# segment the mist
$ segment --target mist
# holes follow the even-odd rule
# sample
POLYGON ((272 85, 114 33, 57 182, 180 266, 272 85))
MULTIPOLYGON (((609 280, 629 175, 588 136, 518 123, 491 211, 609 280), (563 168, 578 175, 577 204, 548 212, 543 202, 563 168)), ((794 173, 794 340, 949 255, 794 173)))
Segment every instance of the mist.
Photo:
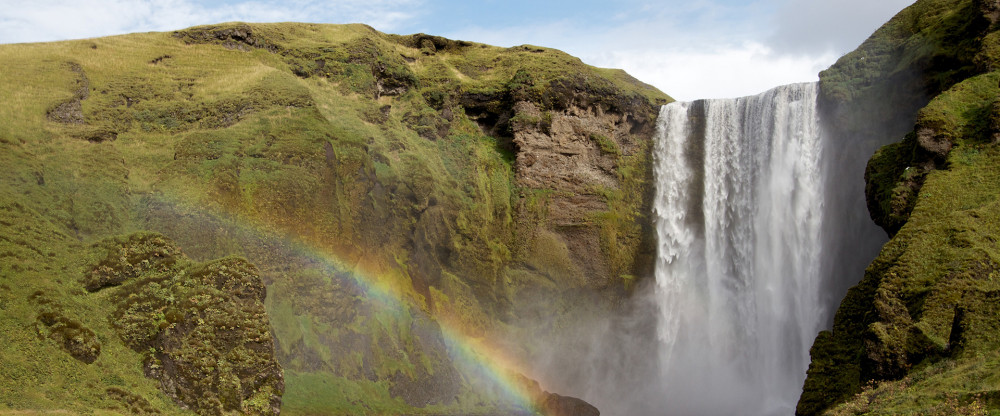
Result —
POLYGON ((645 276, 627 303, 614 312, 584 307, 556 332, 540 334, 525 342, 541 346, 529 357, 536 376, 546 388, 583 398, 598 407, 604 415, 792 415, 798 398, 809 362, 808 350, 819 331, 831 328, 834 314, 848 288, 857 283, 888 237, 869 217, 865 203, 864 168, 871 155, 880 146, 899 138, 906 119, 887 127, 873 127, 864 134, 842 128, 843 117, 834 117, 818 104, 817 84, 799 84, 777 88, 755 97, 670 104, 661 110, 657 138, 657 220, 659 254, 655 276, 645 276), (730 160, 715 160, 722 152, 731 152, 730 160))

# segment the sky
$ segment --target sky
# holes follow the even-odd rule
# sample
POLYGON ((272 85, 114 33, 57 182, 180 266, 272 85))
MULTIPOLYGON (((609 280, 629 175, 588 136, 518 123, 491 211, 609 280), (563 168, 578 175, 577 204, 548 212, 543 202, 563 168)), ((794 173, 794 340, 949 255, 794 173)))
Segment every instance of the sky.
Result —
POLYGON ((527 44, 560 49, 594 66, 620 68, 680 100, 734 97, 757 94, 778 85, 818 80, 818 72, 833 64, 838 57, 856 48, 876 29, 914 0, 586 0, 564 1, 538 0, 223 0, 0 0, 0 43, 38 42, 85 38, 137 32, 168 31, 199 25, 230 21, 263 22, 366 23, 383 32, 403 34, 424 33, 506 47, 527 44))

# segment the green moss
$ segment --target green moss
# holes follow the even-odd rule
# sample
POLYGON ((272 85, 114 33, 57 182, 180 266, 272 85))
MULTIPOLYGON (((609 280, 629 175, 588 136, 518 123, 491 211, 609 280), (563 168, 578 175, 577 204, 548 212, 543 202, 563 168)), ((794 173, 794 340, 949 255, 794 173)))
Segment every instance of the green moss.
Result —
MULTIPOLYGON (((903 61, 883 61, 926 70, 923 80, 934 95, 924 108, 914 112, 915 129, 900 142, 883 147, 869 161, 866 177, 869 208, 874 219, 893 235, 858 286, 851 289, 837 312, 833 332, 819 335, 811 352, 813 359, 797 413, 816 414, 831 404, 846 401, 833 414, 900 414, 925 410, 928 414, 967 413, 977 409, 997 410, 997 403, 975 396, 997 389, 993 384, 970 385, 985 364, 980 357, 998 346, 993 319, 1000 307, 984 295, 995 288, 994 276, 1000 259, 992 241, 1000 230, 997 223, 998 149, 993 138, 997 130, 993 118, 1000 76, 996 73, 975 74, 983 68, 970 66, 981 40, 980 34, 970 38, 969 31, 985 31, 973 2, 920 1, 896 17, 861 48, 832 69, 830 83, 840 83, 835 75, 844 73, 844 64, 871 50, 879 42, 897 42, 903 61), (941 68, 935 61, 963 63, 941 68), (960 370, 940 372, 949 366, 960 370)), ((884 65, 876 67, 869 92, 853 83, 842 84, 863 94, 890 86, 884 65)))
POLYGON ((834 408, 826 414, 835 415, 853 415, 862 414, 875 415, 908 414, 915 412, 928 415, 991 415, 997 413, 998 399, 995 388, 993 372, 997 365, 995 352, 960 364, 950 361, 944 361, 916 368, 909 376, 897 381, 869 384, 856 396, 849 401, 834 408))
POLYGON ((83 279, 83 284, 90 291, 96 291, 106 287, 119 285, 146 272, 153 271, 163 272, 174 267, 181 251, 162 236, 154 233, 139 233, 124 237, 102 241, 99 246, 107 253, 83 279))
POLYGON ((38 201, 36 195, 19 202, 6 201, 0 204, 0 270, 0 326, 6 341, 0 348, 0 359, 5 363, 0 368, 0 411, 57 412, 118 412, 134 414, 186 414, 170 400, 158 393, 156 385, 142 374, 141 357, 117 341, 106 317, 106 305, 103 293, 89 294, 83 290, 78 277, 84 275, 80 265, 90 261, 90 250, 78 244, 68 231, 23 204, 38 201), (114 387, 128 385, 130 392, 126 398, 114 387))
MULTIPOLYGON (((642 274, 641 265, 646 263, 640 256, 647 255, 642 252, 649 230, 643 230, 643 224, 649 224, 648 220, 649 186, 652 182, 650 142, 637 142, 638 146, 629 154, 622 154, 617 159, 617 178, 620 184, 618 189, 600 189, 609 210, 596 214, 592 220, 598 225, 602 250, 609 260, 612 276, 642 274)), ((621 280, 621 290, 630 285, 627 281, 621 280)), ((617 144, 608 140, 614 149, 618 149, 617 144)))
POLYGON ((555 281, 565 284, 579 278, 581 274, 569 258, 569 250, 564 242, 557 234, 547 231, 541 231, 534 239, 534 243, 529 256, 529 266, 555 281))
POLYGON ((923 0, 905 9, 884 25, 858 49, 842 57, 831 69, 824 71, 821 77, 824 93, 837 99, 850 101, 854 97, 869 93, 885 85, 885 81, 905 72, 924 69, 928 70, 925 78, 932 88, 930 92, 938 92, 965 78, 974 70, 972 62, 981 41, 975 35, 987 28, 979 14, 975 2, 966 0, 923 0))
POLYGON ((595 142, 603 153, 608 154, 619 156, 621 155, 621 151, 617 144, 612 140, 605 136, 597 133, 590 134, 590 139, 595 142))
MULTIPOLYGON (((107 257, 121 259, 117 266, 134 271, 133 281, 128 281, 110 295, 117 308, 108 317, 124 343, 137 352, 145 354, 144 369, 147 376, 159 380, 165 392, 201 414, 213 414, 221 411, 254 410, 256 414, 274 414, 280 406, 283 383, 281 369, 275 361, 269 323, 263 309, 264 289, 254 266, 239 258, 228 258, 204 264, 189 265, 169 241, 158 235, 140 234, 126 238, 103 241, 97 250, 107 252, 107 257), (270 392, 265 399, 257 397, 265 391, 270 392), (158 261, 150 262, 147 257, 158 257, 158 261), (255 404, 243 404, 247 400, 256 400, 255 404), (152 241, 152 250, 144 249, 152 241)), ((103 261, 90 269, 98 273, 115 269, 103 261)))
POLYGON ((915 162, 916 140, 915 134, 911 134, 902 142, 888 145, 878 150, 869 161, 865 176, 868 198, 869 210, 876 222, 893 234, 904 224, 917 201, 917 194, 926 174, 926 170, 915 162))
POLYGON ((990 401, 970 400, 989 386, 970 387, 982 363, 970 358, 994 348, 993 325, 981 317, 995 315, 996 307, 978 295, 989 290, 997 259, 988 239, 997 231, 991 214, 996 195, 987 189, 996 186, 994 119, 998 90, 996 69, 997 30, 983 2, 964 0, 921 0, 901 12, 858 48, 821 75, 821 102, 842 132, 865 140, 884 141, 883 135, 913 130, 903 141, 881 148, 869 162, 866 174, 868 205, 874 219, 894 236, 870 267, 861 283, 850 291, 838 311, 832 333, 821 334, 812 348, 813 361, 798 410, 798 414, 816 414, 826 406, 857 395, 834 413, 841 414, 970 413, 975 406, 997 407, 990 401), (943 366, 963 368, 946 376, 925 370, 943 366), (903 379, 864 389, 870 380, 903 379), (914 383, 918 377, 928 381, 914 383))
MULTIPOLYGON (((829 69, 820 74, 821 105, 832 115, 839 128, 852 135, 864 137, 885 132, 895 134, 912 126, 917 111, 938 94, 969 77, 990 70, 993 60, 988 52, 993 47, 989 35, 994 29, 976 0, 921 0, 903 10, 878 30, 856 50, 842 57, 829 69)), ((877 142, 885 143, 888 137, 874 137, 877 142)))
POLYGON ((286 403, 283 410, 291 414, 314 414, 321 413, 354 414, 366 412, 393 413, 412 411, 401 399, 392 398, 385 383, 371 383, 357 382, 325 373, 308 373, 288 372, 289 388, 286 393, 286 403))
POLYGON ((91 364, 99 357, 101 350, 101 343, 97 338, 95 333, 78 320, 67 316, 61 305, 47 296, 43 291, 37 291, 28 298, 40 306, 35 328, 39 336, 49 338, 56 342, 62 349, 81 362, 91 364))
MULTIPOLYGON (((921 189, 909 218, 871 266, 859 286, 851 290, 837 313, 832 341, 824 344, 818 338, 813 350, 813 361, 799 413, 810 414, 807 403, 834 400, 858 393, 867 380, 896 379, 913 372, 909 369, 944 358, 961 364, 983 352, 995 349, 998 344, 993 317, 1000 306, 981 297, 997 284, 993 278, 1000 256, 990 242, 1000 230, 1000 225, 995 220, 998 205, 994 189, 1000 182, 1000 176, 994 167, 1000 160, 995 146, 988 146, 974 154, 952 155, 951 160, 961 157, 964 163, 949 163, 950 169, 930 171, 921 189), (905 309, 899 307, 885 308, 879 304, 905 305, 905 309), (828 366, 818 357, 830 357, 828 366), (864 341, 857 334, 870 334, 864 341), (812 393, 812 385, 820 392, 812 393)), ((904 394, 921 395, 926 393, 915 390, 904 394)))

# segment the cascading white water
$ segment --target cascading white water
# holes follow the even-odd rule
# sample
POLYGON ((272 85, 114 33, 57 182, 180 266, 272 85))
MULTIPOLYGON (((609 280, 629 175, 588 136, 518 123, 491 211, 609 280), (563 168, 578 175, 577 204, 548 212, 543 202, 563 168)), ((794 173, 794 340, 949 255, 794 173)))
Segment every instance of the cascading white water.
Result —
POLYGON ((816 108, 817 86, 811 83, 778 87, 760 95, 729 100, 711 100, 670 104, 661 108, 655 154, 656 193, 655 208, 659 256, 656 268, 656 295, 660 310, 658 333, 668 414, 686 415, 759 414, 793 414, 809 362, 808 350, 815 336, 829 318, 829 307, 821 304, 822 266, 825 179, 821 161, 822 146, 816 108))

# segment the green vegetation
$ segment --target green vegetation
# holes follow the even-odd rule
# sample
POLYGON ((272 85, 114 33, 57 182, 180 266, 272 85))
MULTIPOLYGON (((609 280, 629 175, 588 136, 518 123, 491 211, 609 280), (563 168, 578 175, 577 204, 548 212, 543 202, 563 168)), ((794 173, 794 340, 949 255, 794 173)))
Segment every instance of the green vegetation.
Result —
POLYGON ((932 94, 942 91, 976 72, 976 61, 981 49, 981 38, 976 35, 984 31, 991 24, 978 8, 978 2, 962 0, 924 0, 917 2, 899 13, 883 26, 859 48, 843 57, 821 76, 822 88, 825 96, 838 101, 853 101, 860 97, 888 87, 891 79, 906 77, 909 72, 921 77, 928 92, 932 94))
POLYGON ((598 146, 603 153, 615 155, 621 155, 621 151, 616 143, 605 136, 597 133, 590 134, 590 139, 594 141, 598 146))
POLYGON ((882 147, 870 159, 866 173, 867 195, 871 196, 868 201, 869 211, 888 232, 895 234, 906 221, 917 200, 916 195, 927 173, 927 168, 914 163, 916 148, 916 134, 911 133, 901 142, 882 147))
POLYGON ((933 416, 957 415, 964 416, 983 416, 996 414, 996 408, 1000 405, 996 391, 991 389, 996 385, 997 356, 993 353, 986 356, 964 361, 960 364, 953 361, 942 361, 912 370, 909 375, 900 380, 866 385, 860 393, 847 402, 836 407, 826 414, 834 415, 886 415, 917 414, 933 416))
POLYGON ((652 174, 651 143, 636 141, 637 148, 627 155, 622 155, 616 143, 599 135, 591 135, 592 140, 597 141, 602 151, 616 156, 617 163, 616 176, 622 186, 618 188, 603 188, 599 191, 609 209, 594 215, 593 220, 600 229, 602 250, 609 260, 612 275, 621 279, 615 283, 628 291, 633 283, 629 276, 641 273, 641 269, 637 269, 632 265, 644 262, 643 255, 652 260, 651 254, 643 251, 651 237, 652 230, 643 227, 651 223, 649 210, 645 202, 652 189, 653 179, 652 174))
POLYGON ((996 113, 1000 76, 995 70, 996 17, 982 1, 921 0, 899 14, 859 48, 822 75, 825 96, 852 127, 843 127, 848 131, 870 125, 873 120, 859 114, 871 106, 893 107, 908 93, 931 95, 889 110, 897 121, 909 119, 912 130, 902 141, 883 147, 870 159, 866 173, 868 205, 873 218, 893 237, 868 269, 862 281, 848 292, 836 315, 833 330, 820 333, 811 349, 812 362, 796 414, 918 414, 1000 414, 1000 383, 993 377, 1000 332, 996 319, 1000 306, 994 298, 999 286, 1000 255, 995 242, 1000 233, 1000 208, 997 191, 1000 186, 1000 149, 997 145, 996 113))
POLYGON ((650 173, 648 149, 655 108, 671 98, 619 71, 593 68, 560 51, 530 46, 503 48, 424 35, 385 35, 363 25, 231 24, 58 43, 1 45, 0 165, 0 330, 7 338, 0 351, 0 411, 106 412, 111 414, 272 413, 281 394, 284 414, 340 413, 475 414, 506 408, 489 383, 458 372, 437 323, 439 319, 474 337, 504 337, 518 296, 542 288, 552 301, 568 304, 581 288, 596 291, 611 306, 648 259, 640 256, 650 173), (571 193, 554 184, 533 188, 519 185, 517 134, 531 128, 550 135, 554 121, 578 110, 618 116, 626 134, 601 133, 593 148, 614 160, 615 185, 597 189, 608 209, 589 213, 579 229, 601 238, 598 251, 571 254, 547 218, 551 196, 571 193), (575 274, 580 257, 600 259, 611 266, 595 288, 575 274), (526 100, 541 110, 537 120, 519 119, 513 107, 526 100), (544 275, 526 265, 544 265, 544 275))
POLYGON ((263 304, 265 289, 254 266, 242 258, 227 258, 203 264, 188 264, 177 248, 159 234, 136 233, 125 238, 107 239, 97 246, 106 253, 85 278, 91 291, 103 290, 112 285, 124 285, 118 289, 111 289, 110 299, 116 307, 108 317, 124 344, 144 355, 143 363, 146 376, 158 380, 166 393, 200 414, 217 414, 234 411, 253 414, 278 414, 283 385, 282 373, 275 359, 269 324, 263 304))
POLYGON ((0 348, 0 379, 4 380, 0 394, 0 409, 80 413, 96 411, 102 414, 192 414, 181 410, 158 388, 158 383, 143 374, 142 355, 127 347, 120 341, 109 317, 112 307, 105 292, 87 293, 80 282, 91 259, 92 249, 79 243, 58 225, 49 221, 23 203, 6 199, 0 206, 0 297, 0 327, 5 335, 5 341, 0 348))

